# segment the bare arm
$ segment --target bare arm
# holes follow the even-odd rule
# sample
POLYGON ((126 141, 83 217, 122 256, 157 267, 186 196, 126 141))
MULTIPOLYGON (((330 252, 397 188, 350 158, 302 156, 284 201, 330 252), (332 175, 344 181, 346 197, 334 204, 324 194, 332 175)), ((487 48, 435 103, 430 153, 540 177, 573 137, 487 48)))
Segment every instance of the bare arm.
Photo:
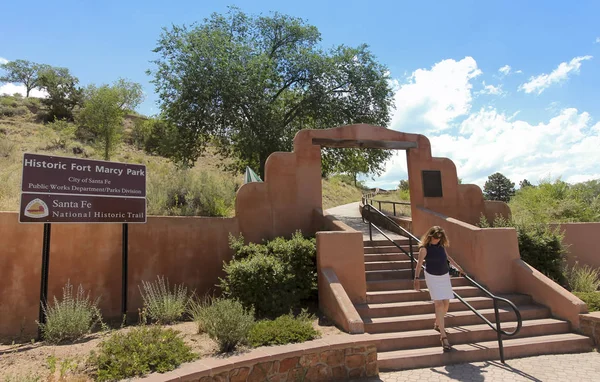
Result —
POLYGON ((417 279, 419 278, 422 266, 427 253, 427 249, 423 247, 421 247, 418 254, 418 258, 417 265, 415 271, 415 278, 417 279))
POLYGON ((452 266, 454 266, 461 274, 465 274, 464 270, 453 260, 446 252, 447 257, 452 266))
POLYGON ((414 287, 415 290, 420 291, 420 283, 419 278, 421 270, 422 265, 426 256, 427 252, 426 248, 421 247, 419 251, 417 265, 415 272, 414 287))

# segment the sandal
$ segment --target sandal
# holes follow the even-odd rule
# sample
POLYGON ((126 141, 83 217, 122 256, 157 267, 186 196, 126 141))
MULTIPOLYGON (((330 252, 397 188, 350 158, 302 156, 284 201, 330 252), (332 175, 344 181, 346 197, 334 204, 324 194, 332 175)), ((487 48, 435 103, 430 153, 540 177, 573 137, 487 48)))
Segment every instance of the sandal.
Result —
MULTIPOLYGON (((441 333, 438 325, 436 324, 438 323, 434 323, 434 325, 433 329, 436 331, 441 333)), ((445 333, 447 337, 448 333, 445 329, 445 333)))
POLYGON ((444 352, 449 352, 453 349, 452 348, 448 340, 447 336, 443 336, 445 337, 440 337, 440 339, 443 349, 444 352))

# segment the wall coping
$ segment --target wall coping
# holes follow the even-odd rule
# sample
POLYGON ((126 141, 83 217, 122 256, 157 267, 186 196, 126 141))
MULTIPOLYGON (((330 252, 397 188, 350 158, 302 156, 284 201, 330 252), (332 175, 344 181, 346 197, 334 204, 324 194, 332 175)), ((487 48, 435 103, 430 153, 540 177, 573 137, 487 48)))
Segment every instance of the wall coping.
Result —
POLYGON ((229 356, 222 356, 206 358, 202 358, 193 362, 183 364, 178 368, 168 373, 153 373, 145 377, 133 379, 133 381, 158 382, 181 381, 195 379, 208 376, 212 376, 231 369, 294 357, 298 357, 318 351, 343 349, 349 346, 375 346, 376 338, 369 334, 360 334, 354 335, 344 333, 302 343, 274 346, 267 346, 254 349, 246 353, 229 356))

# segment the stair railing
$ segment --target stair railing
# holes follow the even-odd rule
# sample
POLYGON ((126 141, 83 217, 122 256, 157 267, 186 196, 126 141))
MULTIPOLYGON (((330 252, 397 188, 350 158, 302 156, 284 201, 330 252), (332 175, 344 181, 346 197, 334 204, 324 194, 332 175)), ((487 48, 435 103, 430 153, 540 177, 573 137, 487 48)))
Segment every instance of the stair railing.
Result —
MULTIPOLYGON (((492 299, 493 303, 496 325, 491 322, 455 292, 453 292, 454 296, 483 321, 493 330, 497 333, 497 337, 501 362, 505 363, 503 343, 502 335, 509 337, 516 335, 522 327, 522 318, 519 309, 510 300, 495 295, 475 281, 474 279, 464 273, 463 275, 470 283, 492 299), (500 315, 498 305, 499 302, 505 302, 514 312, 517 319, 517 327, 511 332, 504 331, 501 327, 500 315)), ((421 241, 411 233, 402 227, 388 216, 373 206, 372 204, 364 203, 365 197, 363 200, 363 209, 362 218, 365 223, 365 210, 375 213, 379 215, 397 228, 401 230, 403 235, 408 236, 410 253, 408 253, 371 221, 372 219, 367 219, 369 226, 369 237, 372 242, 372 229, 375 228, 383 236, 397 247, 410 258, 411 264, 411 272, 413 280, 415 275, 414 266, 416 262, 414 258, 412 247, 412 242, 421 243, 421 241)), ((453 271, 458 272, 450 263, 449 266, 453 271)), ((423 265, 421 269, 426 269, 423 265)))

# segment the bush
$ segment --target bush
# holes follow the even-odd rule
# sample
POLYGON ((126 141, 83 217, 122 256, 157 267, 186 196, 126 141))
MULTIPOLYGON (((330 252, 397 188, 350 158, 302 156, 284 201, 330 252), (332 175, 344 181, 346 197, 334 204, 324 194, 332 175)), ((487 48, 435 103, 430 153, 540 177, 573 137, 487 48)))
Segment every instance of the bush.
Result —
POLYGON ((317 289, 316 262, 316 244, 314 238, 306 239, 297 231, 290 240, 277 238, 265 244, 267 254, 264 254, 264 248, 254 245, 240 246, 240 242, 243 238, 230 240, 234 249, 234 258, 240 260, 234 260, 224 266, 226 277, 220 280, 220 285, 226 296, 238 299, 247 307, 254 307, 259 317, 273 318, 286 313, 299 306, 302 301, 315 297, 317 289))
POLYGON ((65 120, 56 120, 56 118, 53 122, 49 122, 44 128, 40 130, 44 140, 47 142, 47 148, 51 149, 56 148, 60 148, 64 149, 70 141, 74 139, 75 137, 76 126, 74 124, 70 123, 65 120))
POLYGON ((526 262, 539 271, 560 284, 564 285, 567 280, 564 273, 565 265, 565 258, 566 250, 561 242, 563 237, 558 229, 552 229, 543 223, 516 223, 512 220, 505 219, 498 215, 490 226, 486 219, 482 214, 480 221, 479 226, 483 228, 496 227, 513 227, 517 230, 519 249, 522 260, 526 262))
POLYGON ((600 271, 595 269, 588 266, 580 267, 577 263, 568 271, 567 275, 568 283, 571 291, 578 292, 593 292, 597 291, 600 287, 600 271))
POLYGON ((224 299, 214 299, 211 303, 199 308, 197 317, 199 328, 203 328, 206 333, 214 340, 218 343, 221 352, 229 352, 235 350, 239 345, 247 342, 247 337, 250 330, 254 325, 254 312, 253 308, 246 310, 239 301, 231 299, 224 299))
POLYGON ((237 185, 235 178, 222 173, 210 172, 205 170, 183 169, 178 169, 168 165, 163 165, 148 171, 148 215, 202 216, 230 216, 233 210, 237 185))
POLYGON ((249 336, 249 342, 253 347, 264 346, 279 345, 304 342, 319 337, 319 332, 314 329, 312 325, 313 317, 303 313, 296 318, 291 314, 283 315, 273 320, 266 320, 258 322, 250 331, 249 336))
POLYGON ((250 243, 245 245, 243 236, 241 235, 237 238, 230 233, 229 236, 229 245, 233 252, 233 260, 240 260, 250 258, 261 255, 268 255, 268 250, 267 246, 260 244, 250 243))
POLYGON ((63 297, 60 302, 54 296, 54 304, 43 306, 43 310, 46 320, 44 324, 38 323, 41 329, 42 335, 45 340, 51 343, 59 343, 65 341, 74 341, 82 337, 93 329, 96 324, 101 323, 101 314, 97 306, 98 300, 92 302, 81 285, 78 287, 76 295, 73 295, 73 287, 68 281, 63 290, 63 297))
POLYGON ((587 304, 587 305, 589 312, 595 312, 600 311, 600 292, 574 292, 575 295, 587 304))
POLYGON ((163 329, 157 326, 139 326, 126 333, 117 332, 98 345, 98 353, 92 352, 90 359, 90 363, 95 366, 98 381, 118 380, 140 376, 153 372, 162 373, 173 370, 183 363, 192 361, 197 357, 179 336, 179 332, 169 329, 163 329))
POLYGON ((186 311, 189 300, 189 296, 186 288, 182 285, 175 285, 171 291, 167 279, 166 283, 164 277, 157 276, 157 280, 153 283, 142 281, 143 290, 139 287, 143 300, 145 313, 154 321, 163 324, 169 324, 180 319, 186 311))
POLYGON ((0 106, 0 116, 4 116, 9 117, 25 115, 29 112, 28 108, 24 106, 13 107, 9 106, 0 106))

